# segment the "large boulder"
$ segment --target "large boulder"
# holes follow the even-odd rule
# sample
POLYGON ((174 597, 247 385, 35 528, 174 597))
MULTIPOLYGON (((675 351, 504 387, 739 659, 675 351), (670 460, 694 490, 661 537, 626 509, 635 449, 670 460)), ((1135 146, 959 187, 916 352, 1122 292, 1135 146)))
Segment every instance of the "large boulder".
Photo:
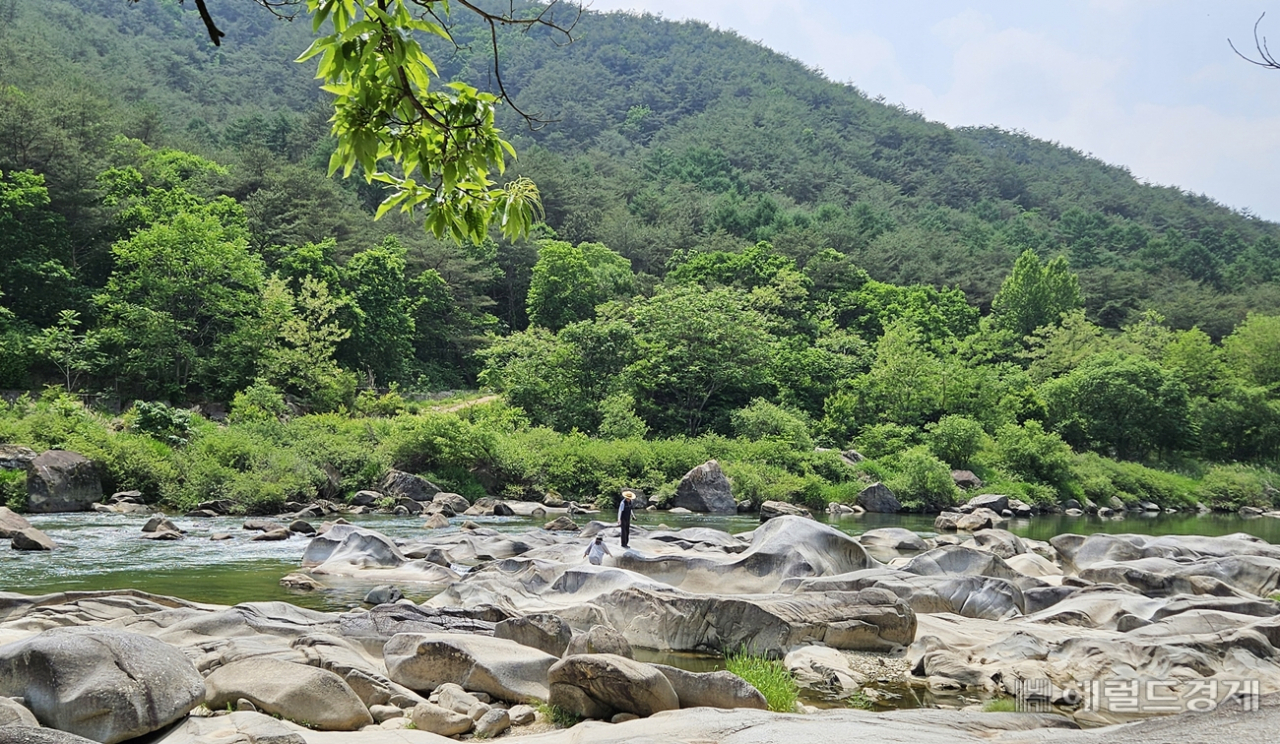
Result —
POLYGON ((409 711, 409 717, 416 729, 440 736, 455 736, 467 733, 473 728, 474 723, 473 719, 466 715, 429 702, 424 702, 418 704, 409 711))
POLYGON ((32 551, 44 551, 53 550, 57 544, 43 532, 33 527, 29 527, 11 534, 11 546, 13 550, 32 551))
POLYGON ((247 711, 237 711, 229 714, 205 717, 189 717, 162 740, 163 744, 306 744, 306 739, 288 724, 262 713, 247 711))
POLYGON ((545 524, 542 529, 549 531, 578 531, 579 527, 571 518, 566 515, 562 515, 545 524))
POLYGON ((917 534, 904 528, 885 527, 866 531, 859 538, 860 543, 869 548, 913 552, 921 552, 929 549, 929 545, 917 534))
POLYGON ((492 497, 486 496, 479 498, 469 507, 462 513, 467 516, 489 516, 494 514, 494 510, 499 501, 492 497))
POLYGON ((448 507, 455 515, 464 513, 471 506, 466 498, 457 493, 443 492, 436 493, 431 501, 435 504, 439 504, 448 507))
POLYGON ((548 677, 551 688, 551 703, 566 708, 583 717, 605 708, 611 711, 630 713, 644 717, 666 710, 679 709, 680 702, 673 687, 663 673, 649 665, 611 654, 569 655, 550 668, 548 677), (581 705, 583 695, 598 706, 574 710, 581 705))
POLYGON ((1021 538, 1005 530, 999 529, 988 529, 975 532, 973 538, 977 548, 990 552, 999 557, 1007 560, 1015 556, 1029 553, 1026 545, 1021 538))
POLYGON ((467 715, 474 720, 492 707, 476 696, 466 691, 460 686, 454 683, 447 683, 436 688, 431 699, 438 705, 455 712, 467 715))
POLYGON ((964 514, 956 519, 956 529, 962 531, 975 531, 993 528, 1004 522, 1000 514, 986 508, 979 508, 968 514, 964 514))
POLYGON ((25 518, 6 507, 0 506, 0 538, 11 538, 13 534, 32 527, 31 525, 25 518))
MULTIPOLYGON (((742 549, 743 541, 721 533, 730 543, 711 536, 714 541, 706 546, 718 550, 729 548, 719 555, 699 550, 680 555, 631 551, 615 556, 614 562, 619 567, 685 590, 721 594, 753 594, 774 592, 782 582, 794 577, 837 574, 868 567, 876 563, 856 539, 828 525, 821 524, 812 519, 783 515, 763 523, 752 533, 749 547, 742 549), (726 553, 737 554, 732 559, 726 553)), ((690 534, 690 540, 678 539, 690 531, 682 530, 674 534, 654 533, 655 538, 675 537, 674 545, 687 544, 690 548, 700 539, 698 534, 690 534)))
POLYGON ((740 708, 768 709, 767 701, 761 692, 741 677, 728 671, 705 672, 699 673, 659 664, 650 665, 663 674, 671 684, 676 694, 681 708, 706 707, 725 709, 740 708))
POLYGON ((805 645, 786 654, 783 662, 799 687, 817 691, 827 696, 842 699, 862 689, 868 680, 867 675, 853 669, 850 663, 850 658, 838 650, 822 646, 805 645))
POLYGON ((441 492, 440 488, 423 477, 402 471, 393 469, 387 475, 380 486, 382 492, 393 497, 410 499, 416 502, 430 502, 441 492))
POLYGON ((494 708, 484 713, 476 722, 475 729, 476 739, 489 739, 502 734, 511 727, 512 721, 508 711, 500 708, 494 708))
POLYGON ((558 660, 554 656, 510 640, 490 637, 442 633, 399 633, 384 644, 383 653, 389 679, 416 691, 430 691, 447 682, 453 682, 469 690, 483 692, 499 699, 514 702, 548 699, 547 670, 558 660))
POLYGON ((33 513, 88 511, 93 503, 100 501, 104 495, 98 471, 94 463, 76 452, 61 450, 49 450, 32 460, 27 477, 27 509, 33 513))
POLYGON ((107 744, 141 736, 164 727, 181 718, 205 699, 205 684, 198 671, 180 650, 144 635, 99 627, 68 627, 49 629, 35 636, 0 646, 0 697, 22 697, 41 724, 107 744))
POLYGON ((312 567, 331 561, 341 561, 366 566, 397 567, 408 560, 390 539, 378 532, 349 524, 336 524, 312 538, 304 552, 301 563, 305 567, 312 567))
POLYGON ((774 501, 766 501, 761 504, 759 512, 760 521, 763 522, 776 517, 787 515, 813 518, 808 510, 802 507, 784 502, 774 501))
POLYGON ((381 492, 366 489, 358 491, 352 496, 349 503, 353 506, 371 506, 381 499, 385 498, 381 492))
POLYGON ((15 724, 0 729, 0 741, 4 744, 99 744, 90 739, 55 729, 15 724))
POLYGON ((667 589, 636 587, 613 591, 592 601, 591 611, 622 632, 634 646, 706 653, 726 653, 742 649, 755 654, 780 655, 799 644, 818 642, 840 649, 872 651, 892 651, 913 642, 918 621, 909 605, 888 590, 807 592, 793 595, 694 595, 667 589))
POLYGON ((181 532, 176 524, 166 517, 158 515, 152 517, 146 522, 142 528, 142 532, 147 533, 153 533, 159 531, 166 531, 181 532))
POLYGON ((730 483, 717 461, 710 460, 689 471, 682 479, 672 502, 672 506, 698 512, 717 514, 735 514, 738 506, 733 498, 730 483))
POLYGON ((319 730, 353 731, 374 722, 365 705, 343 678, 329 670, 265 657, 253 657, 232 662, 213 671, 205 681, 208 692, 207 703, 211 709, 218 710, 241 699, 249 700, 260 711, 287 719, 319 730))
POLYGON ((634 651, 625 636, 609 626, 599 625, 594 625, 586 632, 575 635, 565 651, 564 655, 595 654, 610 654, 634 659, 634 651))
POLYGON ((27 470, 38 456, 36 452, 26 447, 8 444, 0 444, 0 469, 11 470, 27 470))
POLYGON ((896 513, 901 511, 902 507, 895 494, 886 486, 882 483, 877 482, 870 485, 859 492, 856 501, 857 505, 872 513, 896 513))
POLYGON ((1002 512, 1006 509, 1010 508, 1010 501, 1007 496, 998 494, 983 494, 972 497, 965 505, 967 511, 971 511, 986 508, 998 514, 1002 512))
POLYGON ((549 613, 536 613, 531 615, 504 620, 494 625, 494 637, 513 641, 557 657, 563 656, 573 636, 572 628, 559 616, 549 613))
POLYGON ((14 699, 6 697, 0 697, 0 728, 8 726, 21 726, 38 727, 39 723, 35 716, 25 706, 14 699))

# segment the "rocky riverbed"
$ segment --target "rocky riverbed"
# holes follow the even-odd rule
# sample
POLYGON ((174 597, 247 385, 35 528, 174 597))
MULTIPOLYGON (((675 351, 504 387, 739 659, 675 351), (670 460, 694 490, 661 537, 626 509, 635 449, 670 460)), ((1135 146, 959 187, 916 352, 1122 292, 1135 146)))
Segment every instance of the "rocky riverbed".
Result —
MULTIPOLYGON (((1280 604, 1268 598, 1280 589, 1280 549, 1254 536, 1061 535, 1043 543, 994 528, 924 537, 902 528, 873 529, 856 537, 802 516, 781 515, 739 535, 704 527, 634 529, 629 551, 618 548, 618 527, 599 521, 512 534, 478 524, 396 540, 356 524, 321 523, 292 579, 368 586, 371 606, 325 613, 278 601, 216 606, 130 591, 0 594, 0 698, 0 737, 0 741, 77 741, 62 734, 42 739, 20 726, 35 724, 109 743, 150 733, 151 741, 424 742, 447 736, 528 737, 530 741, 755 740, 802 736, 819 742, 872 734, 881 740, 1099 740, 1113 728, 1071 734, 1070 729, 1227 705, 1246 726, 1275 714, 1267 695, 1280 689, 1280 604), (941 702, 952 710, 873 712, 805 706, 792 716, 767 712, 760 692, 728 672, 697 672, 636 660, 653 657, 647 650, 715 654, 743 650, 783 660, 813 702, 885 707, 904 696, 941 702), (597 723, 548 731, 546 704, 597 723), (583 547, 600 534, 614 551, 599 567, 582 558, 583 547), (1008 697, 1029 713, 981 713, 981 702, 1008 697), (426 584, 438 593, 422 604, 399 598, 403 590, 426 584)), ((1228 717, 1227 709, 1190 715, 1228 717)))

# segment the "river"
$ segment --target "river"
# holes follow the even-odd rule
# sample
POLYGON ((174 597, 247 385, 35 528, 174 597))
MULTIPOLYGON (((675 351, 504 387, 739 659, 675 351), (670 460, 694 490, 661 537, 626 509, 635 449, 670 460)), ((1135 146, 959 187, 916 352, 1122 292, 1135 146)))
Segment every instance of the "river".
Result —
MULTIPOLYGON (((78 513, 27 516, 31 524, 51 536, 60 546, 54 552, 25 552, 0 549, 0 591, 38 594, 61 591, 132 588, 197 601, 229 605, 249 601, 283 600, 314 609, 333 611, 360 605, 366 587, 350 586, 315 592, 293 591, 280 586, 279 579, 297 568, 308 540, 300 536, 277 542, 252 542, 248 538, 254 534, 242 529, 243 518, 202 519, 174 517, 173 521, 189 535, 182 541, 152 541, 139 538, 146 515, 78 513), (207 539, 216 532, 233 533, 234 540, 214 541, 207 539)), ((1176 514, 1135 514, 1119 520, 1051 515, 1010 521, 1003 526, 1021 536, 1044 540, 1061 533, 1114 533, 1223 535, 1244 532, 1280 544, 1280 519, 1182 513, 1176 514)), ((663 512, 640 512, 634 521, 641 526, 712 527, 738 533, 754 529, 758 522, 751 516, 674 515, 663 512)), ((933 516, 868 514, 831 519, 830 523, 851 535, 882 527, 902 527, 926 536, 933 536, 933 516)), ((368 515, 347 518, 352 522, 402 541, 424 536, 421 519, 368 515)), ((546 520, 512 517, 476 517, 472 521, 506 532, 519 532, 541 525, 546 520)), ((431 596, 405 587, 406 595, 418 602, 431 596)), ((465 519, 454 518, 450 529, 456 530, 465 519)))

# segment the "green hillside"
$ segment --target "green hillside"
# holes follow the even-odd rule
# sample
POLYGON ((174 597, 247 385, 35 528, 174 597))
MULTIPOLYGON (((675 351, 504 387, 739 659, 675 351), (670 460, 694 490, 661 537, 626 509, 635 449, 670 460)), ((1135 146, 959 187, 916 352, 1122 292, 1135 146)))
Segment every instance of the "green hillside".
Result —
MULTIPOLYGON (((1232 212, 1205 197, 1137 183, 1126 170, 1023 135, 991 129, 953 130, 826 80, 800 64, 727 32, 650 17, 588 13, 576 22, 574 44, 558 47, 544 34, 510 33, 501 45, 504 81, 521 109, 556 120, 532 133, 508 109, 504 123, 523 155, 520 168, 543 186, 549 224, 564 240, 602 242, 631 259, 638 270, 660 277, 680 251, 742 246, 764 239, 802 262, 823 247, 841 251, 880 281, 961 287, 975 304, 986 307, 1017 254, 1029 246, 1047 257, 1064 252, 1081 276, 1091 317, 1114 329, 1150 306, 1181 328, 1197 324, 1219 338, 1249 311, 1279 308, 1277 226, 1232 212)), ((233 163, 254 145, 293 162, 324 163, 324 109, 308 66, 290 62, 309 40, 306 21, 285 23, 249 1, 218 10, 228 40, 220 49, 211 46, 194 11, 172 2, 8 2, 17 20, 1 42, 4 82, 41 95, 56 92, 110 117, 115 129, 155 145, 173 145, 233 163)), ((442 74, 485 85, 492 81, 485 29, 462 23, 453 30, 461 49, 439 49, 442 74)))

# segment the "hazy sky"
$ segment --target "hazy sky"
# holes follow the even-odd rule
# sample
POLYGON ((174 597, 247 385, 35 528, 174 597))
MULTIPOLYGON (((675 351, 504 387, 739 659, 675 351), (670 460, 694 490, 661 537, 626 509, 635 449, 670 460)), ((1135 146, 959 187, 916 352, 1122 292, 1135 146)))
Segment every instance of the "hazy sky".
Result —
POLYGON ((1228 48, 1228 36, 1242 49, 1253 50, 1252 26, 1262 12, 1272 10, 1261 26, 1280 55, 1280 2, 1233 0, 972 0, 592 0, 592 9, 652 12, 672 20, 697 19, 740 34, 822 70, 829 77, 951 125, 996 125, 1060 143, 1130 169, 1137 178, 1205 194, 1224 204, 1280 222, 1280 72, 1247 65, 1228 48))

